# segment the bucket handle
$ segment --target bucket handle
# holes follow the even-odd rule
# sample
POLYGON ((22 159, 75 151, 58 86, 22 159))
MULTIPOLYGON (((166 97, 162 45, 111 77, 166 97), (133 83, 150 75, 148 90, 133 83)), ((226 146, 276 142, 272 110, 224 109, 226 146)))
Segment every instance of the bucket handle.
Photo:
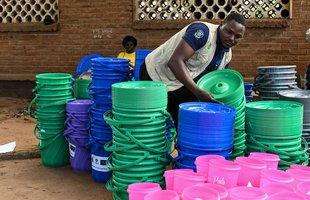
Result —
POLYGON ((260 90, 261 88, 274 82, 274 80, 271 80, 264 83, 260 83, 255 85, 253 85, 253 91, 255 92, 260 90))
POLYGON ((105 93, 110 89, 112 88, 104 88, 106 89, 100 88, 100 91, 97 91, 95 93, 92 89, 92 83, 91 81, 87 88, 86 91, 87 89, 88 94, 91 94, 89 95, 94 94, 98 94, 105 93))
POLYGON ((27 111, 27 112, 32 118, 36 118, 35 114, 31 112, 33 104, 36 103, 37 103, 37 98, 39 97, 35 96, 31 101, 28 106, 27 111))
POLYGON ((107 164, 109 170, 111 171, 122 170, 127 169, 134 166, 134 165, 138 164, 148 157, 150 154, 147 152, 143 152, 144 155, 140 157, 134 161, 131 162, 125 165, 119 166, 114 166, 111 162, 112 154, 108 157, 107 164))
POLYGON ((138 121, 135 123, 131 122, 133 121, 129 121, 123 120, 125 121, 113 119, 113 115, 111 110, 109 110, 107 111, 103 114, 104 118, 105 121, 110 125, 118 126, 119 125, 138 125, 145 124, 153 121, 152 120, 151 118, 149 119, 142 120, 138 121))
POLYGON ((38 136, 39 130, 39 128, 37 124, 34 129, 34 136, 39 140, 51 139, 52 138, 56 136, 54 135, 58 135, 63 131, 61 130, 60 129, 59 133, 53 134, 46 134, 51 136, 50 137, 44 138, 39 135, 38 136))
MULTIPOLYGON (((155 153, 167 153, 168 151, 168 145, 166 141, 165 146, 163 150, 159 150, 151 148, 146 145, 140 141, 135 138, 129 131, 124 131, 123 134, 124 134, 129 138, 130 138, 132 142, 133 142, 140 147, 150 152, 155 153)), ((119 134, 119 135, 123 133, 119 131, 115 126, 111 126, 112 130, 119 134)))
POLYGON ((63 135, 57 134, 59 135, 55 135, 53 139, 47 144, 43 146, 39 144, 38 145, 38 149, 42 151, 43 150, 44 150, 49 146, 55 141, 57 140, 55 139, 59 139, 57 138, 63 135))
POLYGON ((118 187, 113 187, 112 184, 112 178, 110 178, 106 184, 105 186, 107 190, 111 192, 126 191, 126 190, 128 186, 118 187))
MULTIPOLYGON (((300 158, 299 156, 299 159, 302 163, 302 165, 308 165, 309 162, 308 157, 309 159, 309 155, 305 152, 300 158)), ((279 161, 279 165, 280 164, 288 166, 291 166, 292 164, 296 164, 296 163, 285 161, 282 159, 279 161)))
MULTIPOLYGON (((46 118, 53 119, 51 118, 55 118, 55 114, 45 114, 46 118)), ((57 112, 58 115, 64 115, 66 113, 66 109, 62 109, 64 110, 57 112)), ((34 118, 37 119, 39 118, 38 113, 37 115, 37 111, 33 113, 34 118)))
POLYGON ((133 145, 121 146, 117 146, 113 144, 112 145, 112 141, 108 141, 104 146, 104 149, 107 151, 113 152, 114 151, 126 151, 131 149, 137 147, 137 145, 133 145))
POLYGON ((67 112, 67 118, 64 123, 67 124, 69 120, 73 120, 72 119, 81 123, 84 123, 82 121, 73 114, 69 112, 67 112))
POLYGON ((85 148, 86 146, 86 144, 82 144, 76 140, 76 139, 71 137, 65 136, 65 138, 68 142, 77 146, 85 148))
POLYGON ((258 73, 258 75, 257 73, 254 77, 254 82, 258 82, 263 79, 269 76, 269 73, 267 73, 263 74, 263 75, 258 73))
POLYGON ((301 137, 302 141, 302 142, 304 145, 304 149, 301 151, 300 151, 293 153, 289 153, 284 151, 278 150, 276 148, 265 145, 261 143, 256 140, 255 139, 253 136, 248 135, 250 140, 251 141, 253 142, 260 147, 265 149, 271 152, 273 152, 277 154, 283 155, 291 157, 298 157, 302 155, 306 152, 307 152, 308 148, 308 144, 306 140, 305 141, 304 137, 301 137))

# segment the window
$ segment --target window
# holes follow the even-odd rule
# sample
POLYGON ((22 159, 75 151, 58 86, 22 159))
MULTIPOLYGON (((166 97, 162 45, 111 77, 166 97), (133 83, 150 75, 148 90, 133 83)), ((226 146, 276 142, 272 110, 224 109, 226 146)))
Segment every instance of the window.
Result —
POLYGON ((237 12, 242 14, 246 19, 258 22, 262 19, 271 19, 278 20, 289 19, 291 16, 291 0, 137 0, 133 2, 135 7, 134 21, 139 23, 149 21, 165 21, 188 20, 222 20, 231 12, 237 12))
POLYGON ((0 23, 2 31, 42 31, 46 30, 48 31, 55 30, 59 21, 58 0, 0 0, 0 23))

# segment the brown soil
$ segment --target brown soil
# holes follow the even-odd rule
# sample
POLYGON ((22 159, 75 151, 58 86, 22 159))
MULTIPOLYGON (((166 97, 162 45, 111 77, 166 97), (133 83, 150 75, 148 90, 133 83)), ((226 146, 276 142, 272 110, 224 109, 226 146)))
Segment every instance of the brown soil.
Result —
POLYGON ((0 145, 16 141, 16 147, 13 153, 0 154, 0 189, 1 199, 14 200, 30 199, 35 200, 84 200, 92 200, 97 199, 108 200, 112 199, 111 193, 106 190, 104 184, 99 184, 93 181, 90 173, 80 174, 75 172, 68 166, 54 169, 45 167, 41 163, 39 151, 37 149, 38 140, 34 136, 33 131, 37 120, 32 118, 24 112, 29 103, 29 99, 25 99, 18 97, 0 97, 0 145))

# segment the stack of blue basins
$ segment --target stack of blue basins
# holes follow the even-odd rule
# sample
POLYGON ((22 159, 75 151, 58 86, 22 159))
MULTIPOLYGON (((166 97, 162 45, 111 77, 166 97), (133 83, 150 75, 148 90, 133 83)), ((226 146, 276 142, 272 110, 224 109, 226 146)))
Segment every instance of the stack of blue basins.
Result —
POLYGON ((253 100, 252 91, 253 93, 252 87, 253 89, 253 84, 249 82, 244 82, 245 95, 247 103, 248 102, 252 102, 253 100))
POLYGON ((89 92, 90 96, 94 103, 90 110, 91 118, 90 137, 89 144, 92 160, 92 173, 93 179, 97 182, 105 183, 110 178, 111 174, 106 164, 106 160, 109 158, 110 153, 104 150, 104 145, 112 139, 112 131, 109 125, 105 122, 103 118, 103 114, 107 111, 112 109, 112 90, 111 88, 112 84, 119 82, 128 81, 130 72, 128 59, 114 58, 108 58, 101 57, 92 59, 92 75, 91 73, 92 82, 90 85, 89 92))
POLYGON ((227 158, 230 156, 234 143, 234 133, 235 113, 235 109, 229 106, 219 104, 202 102, 190 102, 181 104, 180 103, 179 110, 178 137, 176 146, 179 154, 173 161, 176 168, 188 168, 195 169, 195 163, 194 165, 195 158, 201 155, 214 154, 223 156, 227 158))

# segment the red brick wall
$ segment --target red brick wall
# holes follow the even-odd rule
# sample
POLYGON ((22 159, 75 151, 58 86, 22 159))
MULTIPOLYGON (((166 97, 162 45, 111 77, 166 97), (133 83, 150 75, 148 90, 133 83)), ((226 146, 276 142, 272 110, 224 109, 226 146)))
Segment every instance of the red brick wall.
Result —
MULTIPOLYGON (((60 27, 59 31, 53 32, 4 32, 0 33, 0 80, 21 80, 34 79, 35 74, 49 72, 59 72, 74 73, 80 59, 86 55, 96 53, 101 54, 106 57, 115 57, 122 49, 121 42, 123 37, 129 34, 134 35, 138 40, 138 48, 144 49, 153 49, 163 42, 175 33, 178 29, 133 29, 132 15, 133 9, 131 0, 106 1, 98 0, 87 1, 77 0, 61 0, 59 4, 60 16, 60 27)), ((247 79, 251 79, 256 72, 256 67, 268 65, 297 65, 298 72, 303 75, 305 73, 307 64, 310 63, 310 44, 306 43, 305 38, 305 33, 306 29, 310 28, 310 0, 293 0, 293 18, 289 20, 288 27, 284 28, 248 28, 244 40, 234 50, 232 68, 241 72, 247 79)))

